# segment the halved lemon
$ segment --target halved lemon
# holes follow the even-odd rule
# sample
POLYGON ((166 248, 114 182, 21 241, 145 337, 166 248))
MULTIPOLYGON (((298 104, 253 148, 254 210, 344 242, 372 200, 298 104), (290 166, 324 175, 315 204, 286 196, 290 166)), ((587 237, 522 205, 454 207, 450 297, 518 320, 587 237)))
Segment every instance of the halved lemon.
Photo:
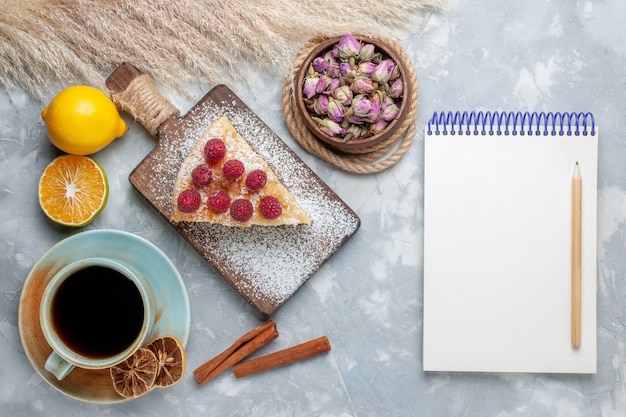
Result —
POLYGON ((158 374, 155 381, 155 387, 168 387, 176 383, 181 380, 185 372, 186 364, 186 357, 184 347, 178 339, 172 336, 165 336, 155 340, 146 347, 153 352, 157 359, 159 366, 158 374))
POLYGON ((129 358, 125 361, 117 365, 110 368, 110 373, 115 391, 124 398, 133 399, 145 394, 151 390, 153 386, 158 373, 159 365, 156 357, 153 352, 145 348, 140 348, 129 358))
POLYGON ((46 167, 41 176, 39 183, 38 195, 40 205, 46 216, 56 223, 67 226, 80 227, 88 224, 93 221, 104 208, 108 198, 109 190, 107 177, 103 168, 94 160, 86 156, 64 155, 56 158, 46 167))

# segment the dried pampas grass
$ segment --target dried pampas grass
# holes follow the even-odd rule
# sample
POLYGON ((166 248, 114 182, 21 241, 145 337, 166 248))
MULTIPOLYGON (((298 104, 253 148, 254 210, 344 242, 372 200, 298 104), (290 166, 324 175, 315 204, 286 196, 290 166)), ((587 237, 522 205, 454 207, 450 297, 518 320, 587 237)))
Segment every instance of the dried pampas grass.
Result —
POLYGON ((343 0, 317 0, 313 3, 294 0, 230 0, 134 0, 0 0, 0 84, 6 89, 16 86, 41 99, 62 84, 84 83, 101 87, 105 78, 122 62, 130 62, 150 73, 157 83, 179 89, 189 80, 198 79, 211 83, 223 82, 228 77, 238 78, 244 76, 244 66, 277 75, 285 74, 299 47, 312 37, 319 35, 334 35, 348 32, 373 33, 390 32, 397 27, 409 27, 425 12, 444 7, 447 0, 378 0, 375 9, 369 6, 374 3, 343 0))

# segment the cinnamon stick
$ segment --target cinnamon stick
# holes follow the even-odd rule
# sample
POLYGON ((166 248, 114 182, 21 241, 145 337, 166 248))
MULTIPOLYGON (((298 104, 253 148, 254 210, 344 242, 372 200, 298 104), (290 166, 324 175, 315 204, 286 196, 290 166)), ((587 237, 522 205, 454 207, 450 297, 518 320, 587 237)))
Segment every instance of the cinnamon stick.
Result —
POLYGON ((238 339, 227 349, 212 359, 195 369, 193 373, 198 385, 202 385, 208 382, 223 372, 230 367, 236 364, 267 344, 278 336, 275 322, 269 320, 256 328, 245 334, 238 339))
POLYGON ((233 367, 233 372, 236 377, 239 378, 285 365, 301 360, 306 359, 331 350, 330 344, 326 336, 323 336, 304 343, 251 360, 238 364, 233 367))

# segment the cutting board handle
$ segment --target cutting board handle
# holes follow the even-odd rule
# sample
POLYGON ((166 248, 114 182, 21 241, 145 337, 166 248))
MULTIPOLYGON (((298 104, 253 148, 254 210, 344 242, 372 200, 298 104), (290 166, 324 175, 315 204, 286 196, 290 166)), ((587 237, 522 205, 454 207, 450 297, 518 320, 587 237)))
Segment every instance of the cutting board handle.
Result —
POLYGON ((132 64, 127 63, 123 63, 108 77, 105 83, 110 92, 111 98, 118 108, 128 113, 141 123, 151 134, 158 135, 158 128, 169 118, 180 114, 179 110, 174 106, 158 91, 149 75, 142 72, 132 64))

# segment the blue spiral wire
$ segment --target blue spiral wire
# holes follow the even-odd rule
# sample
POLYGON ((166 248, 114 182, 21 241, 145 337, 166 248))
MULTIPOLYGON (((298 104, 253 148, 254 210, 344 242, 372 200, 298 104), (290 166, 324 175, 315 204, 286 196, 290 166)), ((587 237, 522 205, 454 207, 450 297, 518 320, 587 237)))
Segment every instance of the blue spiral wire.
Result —
POLYGON ((432 135, 456 135, 480 135, 534 135, 538 136, 589 135, 596 135, 594 115, 589 112, 572 113, 568 112, 488 112, 479 111, 463 112, 457 111, 455 112, 435 112, 427 124, 427 134, 432 135))

